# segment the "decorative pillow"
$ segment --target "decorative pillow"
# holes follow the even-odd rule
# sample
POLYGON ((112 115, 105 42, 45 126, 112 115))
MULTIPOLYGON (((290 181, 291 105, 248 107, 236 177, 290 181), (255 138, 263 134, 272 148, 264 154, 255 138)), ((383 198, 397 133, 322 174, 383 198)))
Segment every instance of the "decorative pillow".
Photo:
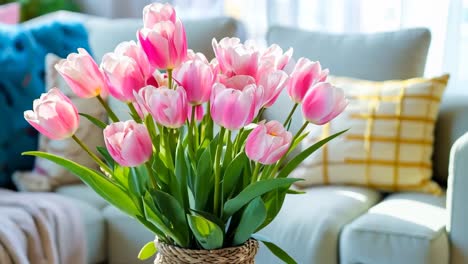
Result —
POLYGON ((377 82, 338 77, 331 77, 330 81, 339 87, 343 88, 350 102, 346 110, 334 120, 323 126, 308 126, 309 134, 303 142, 303 147, 313 144, 319 139, 345 129, 351 129, 338 138, 332 141, 306 159, 293 173, 294 177, 302 178, 306 180, 297 184, 301 187, 322 184, 340 184, 359 185, 371 187, 385 191, 417 191, 438 194, 442 191, 435 182, 431 181, 432 173, 431 159, 434 139, 433 132, 439 108, 441 97, 448 81, 449 76, 445 75, 437 78, 429 79, 418 78, 401 81, 391 81, 377 82))
POLYGON ((57 23, 51 31, 50 23, 43 23, 31 24, 27 26, 21 25, 10 25, 0 24, 0 123, 9 125, 3 127, 0 133, 0 187, 13 188, 10 175, 16 170, 30 170, 35 162, 33 157, 20 156, 22 152, 37 148, 37 132, 23 119, 23 112, 31 107, 31 101, 45 91, 44 78, 44 60, 46 53, 51 52, 62 54, 74 51, 81 46, 88 49, 86 30, 77 23, 57 23), (66 34, 65 32, 76 32, 76 34, 66 34), (44 34, 49 40, 43 41, 44 34))
MULTIPOLYGON (((32 172, 16 172, 13 177, 18 189, 26 191, 49 191, 63 185, 80 182, 78 178, 62 167, 45 159, 37 158, 32 172)), ((108 120, 106 113, 97 100, 78 98, 71 90, 60 75, 55 70, 54 66, 61 58, 53 54, 46 55, 46 84, 48 88, 57 87, 67 95, 77 107, 79 112, 87 113, 104 121, 108 120)), ((76 162, 91 168, 98 169, 98 167, 78 145, 73 139, 57 140, 51 140, 42 135, 39 135, 39 150, 51 153, 71 159, 76 162)), ((85 118, 80 118, 80 125, 76 135, 93 150, 98 146, 104 146, 102 130, 90 122, 85 118)))
POLYGON ((4 5, 0 5, 0 23, 11 24, 17 24, 20 20, 20 5, 17 1, 13 3, 5 4, 4 5))

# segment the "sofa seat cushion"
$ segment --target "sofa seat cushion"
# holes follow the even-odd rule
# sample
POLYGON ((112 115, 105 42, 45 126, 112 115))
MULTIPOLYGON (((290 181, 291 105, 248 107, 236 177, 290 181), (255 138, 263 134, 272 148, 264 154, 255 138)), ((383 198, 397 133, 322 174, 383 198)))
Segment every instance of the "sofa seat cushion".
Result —
MULTIPOLYGON (((106 235, 105 223, 104 218, 100 210, 86 202, 75 198, 69 198, 74 204, 79 211, 83 221, 86 239, 87 259, 87 263, 91 264, 102 263, 106 260, 106 235)), ((73 238, 70 238, 70 243, 73 243, 73 238)))
MULTIPOLYGON (((275 220, 268 226, 258 233, 266 237, 283 249, 289 254, 299 263, 326 263, 331 264, 338 263, 338 239, 341 228, 366 211, 380 200, 380 195, 378 192, 364 188, 344 186, 326 186, 307 189, 305 194, 299 195, 288 195, 280 212, 275 220)), ((279 263, 281 262, 262 245, 256 259, 257 263, 279 263)))
POLYGON ((57 188, 55 192, 63 195, 69 197, 85 202, 90 205, 99 210, 103 208, 109 204, 101 197, 85 184, 76 184, 74 185, 68 185, 57 188))
POLYGON ((340 240, 340 249, 341 263, 377 263, 384 264, 388 263, 437 264, 449 263, 449 245, 445 227, 447 216, 444 196, 437 197, 425 194, 409 193, 392 194, 363 215, 344 227, 340 240))
POLYGON ((155 235, 136 220, 123 213, 118 209, 110 205, 102 211, 107 223, 107 244, 108 264, 126 264, 130 263, 149 264, 153 263, 154 259, 149 259, 145 261, 140 261, 137 257, 140 250, 146 243, 155 239, 155 235))

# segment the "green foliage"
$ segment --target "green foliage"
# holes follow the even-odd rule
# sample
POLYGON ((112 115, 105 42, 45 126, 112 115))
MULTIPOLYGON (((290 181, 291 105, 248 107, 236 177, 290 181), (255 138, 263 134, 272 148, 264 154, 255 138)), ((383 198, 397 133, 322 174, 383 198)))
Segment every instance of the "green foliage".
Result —
MULTIPOLYGON (((104 147, 96 147, 107 166, 105 174, 92 170, 74 162, 51 154, 39 152, 26 152, 25 155, 32 155, 47 159, 64 167, 79 177, 89 186, 110 203, 140 222, 157 236, 160 241, 185 248, 202 249, 214 249, 240 245, 253 237, 263 242, 278 258, 287 263, 296 263, 289 255, 273 243, 255 233, 270 223, 278 215, 287 194, 301 194, 302 192, 290 189, 293 183, 301 179, 286 178, 303 160, 329 141, 345 132, 339 132, 310 146, 286 163, 281 160, 274 164, 266 166, 250 161, 243 149, 250 130, 242 129, 233 140, 230 133, 223 129, 217 135, 213 135, 212 119, 206 119, 196 126, 190 125, 176 130, 163 127, 155 123, 149 114, 143 121, 150 134, 153 147, 153 154, 147 163, 133 168, 119 166, 104 147), (252 179, 254 173, 256 177, 252 179)), ((149 242, 140 250, 139 259, 146 259, 158 252, 153 242, 149 242)), ((292 152, 308 134, 295 135, 288 154, 292 152)), ((80 114, 102 129, 105 124, 91 116, 80 114)))

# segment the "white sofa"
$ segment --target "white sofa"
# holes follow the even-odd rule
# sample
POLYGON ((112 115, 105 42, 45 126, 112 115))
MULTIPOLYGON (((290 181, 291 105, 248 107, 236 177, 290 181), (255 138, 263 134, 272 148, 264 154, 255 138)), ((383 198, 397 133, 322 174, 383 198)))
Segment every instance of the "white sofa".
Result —
MULTIPOLYGON (((444 98, 436 133, 434 172, 438 180, 444 184, 449 178, 447 195, 439 197, 415 193, 399 193, 386 196, 374 190, 365 188, 341 186, 318 186, 307 189, 306 194, 288 196, 278 218, 261 232, 287 251, 300 263, 412 263, 457 264, 468 263, 468 208, 466 204, 468 179, 465 174, 468 170, 468 135, 461 137, 454 145, 449 167, 449 147, 468 130, 468 99, 448 96, 444 98)), ((421 76, 423 72, 430 39, 429 31, 421 29, 370 35, 352 35, 348 36, 306 32, 287 28, 276 27, 269 30, 268 42, 280 44, 284 49, 292 45, 295 49, 295 56, 306 56, 314 60, 319 60, 336 75, 364 78, 375 80, 398 79, 421 76)), ((86 224, 90 263, 108 262, 112 264, 149 263, 153 261, 141 262, 136 259, 139 248, 155 237, 136 222, 105 202, 84 185, 62 186, 55 192, 77 199, 86 224)), ((132 19, 110 20, 66 13, 57 13, 42 19, 69 19, 73 17, 83 20, 89 31, 90 43, 97 58, 110 51, 118 42, 135 38, 135 32, 142 22, 132 19)), ((243 27, 233 19, 219 18, 211 20, 185 22, 189 41, 189 47, 212 56, 211 37, 238 36, 244 38, 243 27)), ((262 247, 257 258, 257 264, 281 263, 262 247)), ((280 110, 268 112, 265 116, 281 118, 283 114, 280 110)), ((283 97, 279 99, 284 105, 288 101, 283 97)))

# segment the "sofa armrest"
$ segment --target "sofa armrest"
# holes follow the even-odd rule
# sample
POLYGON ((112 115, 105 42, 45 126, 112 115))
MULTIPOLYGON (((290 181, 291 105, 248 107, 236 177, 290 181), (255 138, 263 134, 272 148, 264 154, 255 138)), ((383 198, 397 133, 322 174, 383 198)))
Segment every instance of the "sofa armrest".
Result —
POLYGON ((457 264, 468 263, 468 131, 453 144, 450 155, 449 173, 447 195, 447 206, 449 218, 447 225, 447 229, 451 243, 451 264, 457 264))

